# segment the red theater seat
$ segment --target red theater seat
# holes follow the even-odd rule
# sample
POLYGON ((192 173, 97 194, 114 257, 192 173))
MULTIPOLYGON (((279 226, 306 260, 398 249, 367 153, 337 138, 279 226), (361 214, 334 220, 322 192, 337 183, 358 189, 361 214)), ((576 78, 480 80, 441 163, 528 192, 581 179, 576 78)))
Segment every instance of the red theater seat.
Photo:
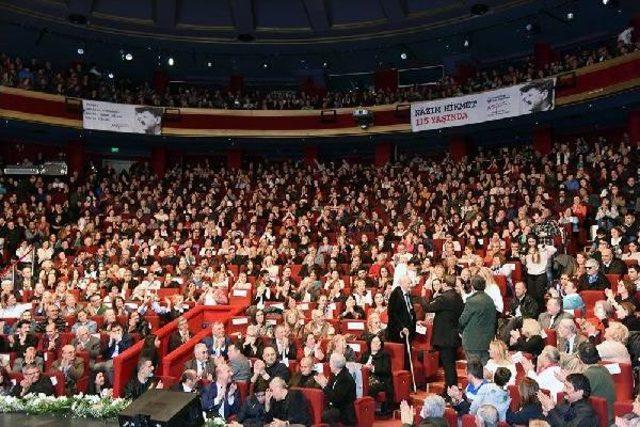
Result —
POLYGON ((553 329, 545 329, 544 332, 546 335, 545 341, 545 345, 550 345, 555 347, 557 344, 557 334, 555 330, 553 329))
POLYGON ((587 312, 592 312, 596 301, 607 299, 603 291, 595 290, 588 290, 579 292, 582 299, 585 304, 587 312))
POLYGON ((616 401, 614 404, 614 413, 616 417, 619 417, 632 412, 633 410, 633 401, 616 401))
POLYGON ((343 334, 351 335, 356 339, 361 339, 366 331, 366 322, 363 320, 342 320, 340 325, 340 329, 343 334))
MULTIPOLYGON (((620 368, 620 373, 616 374, 611 374, 614 381, 616 390, 616 396, 617 400, 622 401, 633 400, 633 369, 631 364, 621 363, 617 364, 620 368)), ((602 362, 599 364, 606 365, 610 365, 611 363, 602 362)))
POLYGON ((607 401, 603 398, 594 396, 590 396, 589 400, 597 414, 600 427, 609 427, 607 401))
POLYGON ((453 408, 449 407, 448 406, 445 410, 444 417, 448 423, 449 427, 457 427, 458 423, 458 419, 457 414, 453 408))
POLYGON ((354 403, 358 427, 372 427, 375 420, 375 402, 373 398, 369 396, 365 396, 358 399, 354 403))
POLYGON ((325 399, 323 391, 319 389, 305 388, 292 388, 302 392, 309 402, 312 414, 313 425, 318 425, 322 423, 322 414, 324 410, 325 403, 325 399))

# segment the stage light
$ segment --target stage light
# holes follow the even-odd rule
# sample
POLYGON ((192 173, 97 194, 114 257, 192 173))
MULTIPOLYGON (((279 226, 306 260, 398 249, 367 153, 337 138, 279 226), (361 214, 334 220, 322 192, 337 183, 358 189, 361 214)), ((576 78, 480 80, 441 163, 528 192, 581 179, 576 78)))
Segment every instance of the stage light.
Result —
POLYGON ((169 57, 167 62, 169 66, 173 66, 175 63, 174 59, 171 57, 169 57))
POLYGON ((126 59, 124 60, 131 61, 133 59, 133 55, 131 53, 127 53, 124 58, 126 59))
POLYGON ((463 45, 466 49, 467 48, 470 46, 470 41, 467 39, 465 39, 463 43, 463 45))
POLYGON ((568 12, 566 16, 567 20, 569 20, 570 21, 574 19, 574 13, 572 12, 568 12))
POLYGON ((325 68, 325 69, 329 67, 329 66, 328 62, 324 61, 322 64, 323 68, 325 68))
POLYGON ((109 73, 108 76, 109 79, 113 79, 114 78, 114 74, 113 73, 109 73))
POLYGON ((83 48, 79 48, 78 47, 77 52, 79 55, 83 55, 84 54, 84 50, 83 48))
POLYGON ((208 62, 207 65, 208 67, 212 67, 213 65, 213 63, 212 62, 208 62))
POLYGON ((400 57, 402 60, 406 60, 407 58, 407 54, 406 52, 402 52, 400 55, 400 57))
POLYGON ((269 68, 269 64, 265 61, 266 62, 263 62, 261 66, 263 69, 267 69, 269 68))

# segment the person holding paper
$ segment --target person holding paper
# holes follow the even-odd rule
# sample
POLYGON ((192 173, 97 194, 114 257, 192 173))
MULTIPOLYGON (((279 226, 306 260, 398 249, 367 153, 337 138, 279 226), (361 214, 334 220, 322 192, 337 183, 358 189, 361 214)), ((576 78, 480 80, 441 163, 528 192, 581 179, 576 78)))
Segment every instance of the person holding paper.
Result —
POLYGON ((456 278, 451 275, 446 275, 441 285, 441 290, 436 294, 431 302, 426 305, 425 310, 427 312, 435 313, 432 328, 433 326, 431 344, 439 350, 440 356, 444 371, 445 381, 445 387, 457 384, 456 359, 456 353, 460 344, 459 327, 459 320, 464 308, 464 304, 461 297, 455 290, 456 282, 456 278))

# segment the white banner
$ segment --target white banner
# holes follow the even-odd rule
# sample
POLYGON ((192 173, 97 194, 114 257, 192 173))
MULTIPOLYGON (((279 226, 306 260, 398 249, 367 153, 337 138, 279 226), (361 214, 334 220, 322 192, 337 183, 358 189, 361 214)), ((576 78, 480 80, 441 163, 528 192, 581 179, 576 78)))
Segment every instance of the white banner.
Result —
POLYGON ((530 114, 536 112, 552 110, 555 106, 555 77, 475 94, 432 101, 419 102, 411 104, 411 124, 414 132, 473 124, 530 114))
POLYGON ((117 132, 134 133, 152 135, 161 135, 163 108, 104 102, 88 100, 83 100, 83 128, 88 129, 117 132))

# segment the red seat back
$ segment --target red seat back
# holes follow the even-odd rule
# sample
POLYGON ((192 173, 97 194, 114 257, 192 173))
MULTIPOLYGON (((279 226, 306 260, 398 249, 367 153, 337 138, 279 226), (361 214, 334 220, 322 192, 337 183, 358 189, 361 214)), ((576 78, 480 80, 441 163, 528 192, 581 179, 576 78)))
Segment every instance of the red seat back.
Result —
POLYGON ((366 322, 363 320, 342 320, 340 327, 342 333, 351 335, 358 339, 362 338, 366 329, 366 322))
POLYGON ((294 390, 298 390, 304 394, 309 403, 312 415, 313 425, 321 424, 322 420, 322 414, 324 410, 325 403, 323 390, 318 389, 306 388, 293 388, 294 390))
POLYGON ((397 343, 386 342, 384 345, 384 349, 388 352, 391 358, 391 364, 392 372, 400 371, 405 369, 405 349, 403 344, 397 343))
POLYGON ((604 291, 594 290, 588 290, 586 291, 582 291, 579 293, 582 299, 585 304, 587 311, 592 311, 596 301, 606 299, 604 291))
MULTIPOLYGON (((622 401, 633 400, 633 369, 631 364, 619 363, 620 373, 616 374, 611 374, 615 384, 616 394, 617 400, 622 401)), ((610 363, 601 362, 602 365, 607 365, 610 363)))
POLYGON ((599 427, 608 427, 609 425, 607 401, 603 397, 590 396, 589 400, 594 409, 597 414, 599 422, 599 427))
POLYGON ((355 410, 357 422, 357 427, 372 427, 375 419, 375 402, 373 398, 369 396, 364 396, 364 397, 357 399, 354 403, 355 410))
POLYGON ((545 345, 550 345, 555 347, 557 344, 557 335, 556 330, 552 329, 545 329, 544 331, 546 335, 545 341, 545 345))

